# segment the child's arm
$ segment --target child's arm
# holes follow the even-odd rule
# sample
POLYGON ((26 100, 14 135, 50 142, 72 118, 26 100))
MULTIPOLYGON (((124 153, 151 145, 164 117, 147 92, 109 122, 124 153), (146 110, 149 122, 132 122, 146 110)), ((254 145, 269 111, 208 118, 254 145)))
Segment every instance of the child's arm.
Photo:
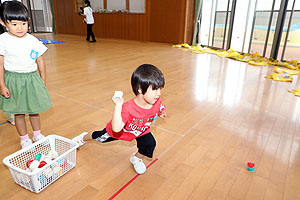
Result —
POLYGON ((46 85, 46 70, 45 63, 43 57, 44 56, 39 56, 36 60, 37 66, 38 64, 39 73, 45 85, 46 85))
POLYGON ((115 132, 120 132, 123 128, 125 124, 122 120, 122 116, 121 114, 122 110, 122 106, 124 102, 124 99, 121 97, 113 97, 112 99, 115 104, 115 108, 113 113, 112 122, 112 130, 115 132))
POLYGON ((10 92, 6 86, 4 80, 4 56, 2 55, 0 55, 0 88, 1 96, 2 94, 5 98, 9 98, 10 96, 10 92))

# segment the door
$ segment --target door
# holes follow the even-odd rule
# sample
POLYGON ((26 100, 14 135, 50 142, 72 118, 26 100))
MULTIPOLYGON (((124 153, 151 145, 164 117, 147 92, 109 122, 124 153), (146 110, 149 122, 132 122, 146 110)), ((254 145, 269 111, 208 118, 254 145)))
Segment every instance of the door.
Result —
POLYGON ((254 14, 254 18, 253 22, 251 35, 249 48, 248 53, 253 53, 257 52, 260 56, 261 55, 265 57, 270 57, 271 50, 275 32, 278 15, 280 7, 280 4, 281 0, 257 0, 255 9, 254 14))
POLYGON ((51 0, 22 0, 23 4, 25 4, 27 7, 29 11, 30 15, 30 32, 38 33, 49 32, 53 32, 53 28, 52 17, 53 19, 50 3, 51 0))
POLYGON ((300 52, 299 54, 300 48, 300 0, 290 0, 288 3, 287 9, 282 36, 280 41, 280 45, 278 59, 283 60, 296 60, 300 61, 300 52))
POLYGON ((231 12, 232 4, 232 0, 217 0, 216 3, 215 18, 214 22, 213 41, 212 46, 215 47, 223 49, 225 49, 227 45, 228 40, 229 26, 231 12))

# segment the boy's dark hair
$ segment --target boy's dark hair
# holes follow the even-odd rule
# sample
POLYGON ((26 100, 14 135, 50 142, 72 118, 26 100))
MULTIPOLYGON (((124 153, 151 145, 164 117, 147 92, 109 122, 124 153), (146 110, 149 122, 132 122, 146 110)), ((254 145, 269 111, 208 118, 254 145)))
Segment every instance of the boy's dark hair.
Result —
POLYGON ((4 24, 5 23, 6 25, 7 21, 15 20, 26 21, 30 20, 29 19, 29 16, 28 11, 24 4, 18 1, 14 0, 15 1, 6 1, 0 5, 0 17, 4 24))
POLYGON ((91 6, 90 3, 90 1, 89 0, 85 0, 84 3, 88 5, 86 6, 91 6))
POLYGON ((162 72, 156 67, 150 64, 144 64, 140 66, 139 66, 133 73, 131 77, 131 84, 134 94, 137 95, 139 94, 139 89, 141 89, 142 95, 146 93, 149 86, 152 86, 152 89, 155 90, 164 87, 165 83, 164 77, 162 72))
POLYGON ((4 33, 5 31, 4 27, 0 24, 0 34, 4 33))

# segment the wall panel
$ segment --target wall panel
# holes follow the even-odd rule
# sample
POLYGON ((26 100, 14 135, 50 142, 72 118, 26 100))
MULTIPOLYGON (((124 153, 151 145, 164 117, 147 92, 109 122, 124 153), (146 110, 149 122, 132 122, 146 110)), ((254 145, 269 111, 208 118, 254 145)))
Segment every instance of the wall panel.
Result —
MULTIPOLYGON (((110 38, 132 40, 157 42, 174 43, 185 42, 189 43, 192 41, 189 41, 192 36, 192 31, 193 27, 189 24, 193 23, 192 14, 186 12, 194 12, 193 10, 194 0, 146 0, 146 13, 142 14, 132 13, 94 13, 95 23, 93 28, 95 36, 99 38, 110 38)), ((53 0, 55 21, 57 33, 67 34, 86 35, 86 25, 82 23, 82 17, 76 13, 76 4, 75 0, 53 0)))

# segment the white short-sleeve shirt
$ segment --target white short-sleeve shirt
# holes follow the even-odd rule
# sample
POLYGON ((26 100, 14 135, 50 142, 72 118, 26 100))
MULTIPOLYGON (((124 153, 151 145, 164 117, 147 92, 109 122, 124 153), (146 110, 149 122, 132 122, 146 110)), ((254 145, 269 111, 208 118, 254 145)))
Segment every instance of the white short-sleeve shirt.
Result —
POLYGON ((47 48, 43 43, 33 36, 27 33, 25 37, 20 38, 13 36, 6 32, 0 35, 0 55, 4 55, 4 66, 5 70, 13 72, 23 73, 36 71, 37 69, 36 59, 40 56, 43 55, 47 48))
POLYGON ((89 24, 94 24, 94 22, 93 11, 91 7, 85 7, 84 10, 84 15, 86 15, 86 23, 89 24))

